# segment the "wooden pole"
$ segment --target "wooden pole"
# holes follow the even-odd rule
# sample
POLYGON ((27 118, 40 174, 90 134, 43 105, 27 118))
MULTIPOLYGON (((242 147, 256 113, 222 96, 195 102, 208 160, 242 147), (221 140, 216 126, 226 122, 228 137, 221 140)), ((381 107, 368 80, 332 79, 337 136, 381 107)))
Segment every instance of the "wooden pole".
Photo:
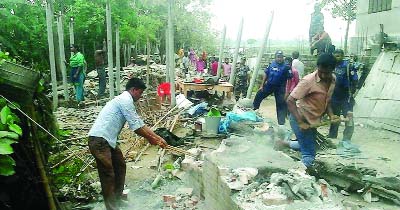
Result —
POLYGON ((244 20, 243 17, 242 17, 239 28, 237 37, 235 51, 232 66, 231 73, 229 81, 229 83, 234 84, 235 80, 236 64, 238 59, 238 55, 241 41, 242 32, 243 28, 243 24, 244 20))
POLYGON ((111 11, 110 0, 107 0, 106 5, 106 12, 107 32, 107 40, 108 60, 108 69, 109 83, 109 87, 110 99, 114 98, 114 80, 113 61, 113 57, 112 38, 112 32, 111 11))
POLYGON ((120 43, 119 26, 117 23, 116 28, 116 84, 117 94, 120 94, 121 89, 120 85, 121 87, 120 80, 121 82, 120 69, 120 64, 121 66, 120 59, 120 43))
POLYGON ((53 33, 53 18, 52 5, 52 1, 47 1, 46 6, 46 17, 47 31, 48 41, 49 53, 50 67, 51 75, 52 89, 53 105, 53 109, 56 109, 58 105, 57 83, 56 73, 55 58, 54 46, 53 33))
POLYGON ((259 72, 261 62, 268 39, 270 30, 272 23, 274 15, 274 12, 272 11, 268 22, 264 36, 264 38, 256 61, 256 65, 251 78, 250 84, 248 88, 246 98, 251 98, 253 88, 258 75, 258 70, 259 72))
POLYGON ((217 71, 217 77, 220 78, 221 76, 222 70, 221 68, 223 60, 222 55, 223 57, 223 52, 225 43, 226 31, 226 24, 223 29, 221 44, 220 46, 219 59, 217 71))
POLYGON ((147 44, 146 48, 147 52, 147 57, 146 62, 147 60, 146 71, 146 86, 149 87, 150 83, 150 67, 149 69, 150 61, 150 43, 148 35, 147 37, 147 44))
MULTIPOLYGON (((75 44, 74 37, 74 19, 72 16, 69 23, 69 33, 70 45, 71 45, 75 44)), ((71 57, 73 53, 71 51, 71 57)))
POLYGON ((175 92, 175 70, 174 51, 174 38, 173 19, 173 12, 174 0, 169 0, 168 15, 168 31, 169 35, 168 36, 169 50, 169 54, 170 62, 169 60, 170 72, 170 76, 171 94, 171 107, 174 107, 176 103, 175 92))
POLYGON ((60 63, 60 68, 62 75, 63 87, 64 99, 67 101, 69 101, 69 97, 68 88, 67 78, 66 67, 64 61, 66 60, 65 57, 64 38, 63 18, 63 15, 61 11, 60 10, 59 16, 57 20, 58 38, 59 51, 60 57, 59 55, 60 59, 59 65, 60 63))

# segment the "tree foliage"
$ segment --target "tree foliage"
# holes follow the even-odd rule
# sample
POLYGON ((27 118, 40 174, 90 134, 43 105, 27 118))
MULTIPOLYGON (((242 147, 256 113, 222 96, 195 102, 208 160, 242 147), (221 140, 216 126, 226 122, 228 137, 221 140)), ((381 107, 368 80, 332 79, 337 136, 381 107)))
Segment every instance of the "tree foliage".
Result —
MULTIPOLYGON (((22 63, 41 70, 49 69, 45 7, 44 0, 2 0, 0 4, 0 38, 1 47, 22 63)), ((167 1, 163 0, 111 0, 111 4, 113 28, 115 29, 115 24, 119 24, 121 43, 137 44, 140 53, 144 53, 144 47, 148 37, 153 46, 165 47, 165 33, 167 25, 167 1)), ((106 37, 105 0, 53 0, 54 26, 53 32, 56 31, 56 16, 62 11, 65 16, 64 21, 64 30, 65 48, 68 52, 69 40, 68 24, 73 18, 75 43, 79 44, 89 64, 89 68, 93 66, 93 53, 96 48, 101 48, 106 37)), ((207 8, 212 0, 176 0, 174 9, 175 13, 175 45, 176 49, 183 47, 192 47, 212 50, 216 46, 215 42, 216 32, 211 30, 210 23, 211 16, 207 8)), ((55 33, 55 46, 58 46, 56 32, 55 33)), ((114 42, 115 44, 115 33, 113 33, 114 42)))
POLYGON ((357 4, 357 0, 321 0, 321 6, 325 7, 328 11, 330 11, 333 17, 335 18, 339 17, 346 21, 352 21, 356 19, 357 4))

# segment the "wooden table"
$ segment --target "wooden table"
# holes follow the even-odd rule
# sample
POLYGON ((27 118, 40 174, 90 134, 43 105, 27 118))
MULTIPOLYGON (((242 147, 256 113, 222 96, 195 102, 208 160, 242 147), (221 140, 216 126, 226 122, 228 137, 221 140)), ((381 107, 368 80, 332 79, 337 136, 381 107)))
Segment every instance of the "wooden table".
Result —
POLYGON ((201 84, 189 82, 185 82, 180 80, 176 81, 180 91, 187 97, 187 92, 190 90, 200 91, 203 90, 212 90, 226 92, 227 94, 227 98, 230 99, 233 91, 233 85, 227 82, 220 83, 217 85, 205 84, 203 83, 201 84))

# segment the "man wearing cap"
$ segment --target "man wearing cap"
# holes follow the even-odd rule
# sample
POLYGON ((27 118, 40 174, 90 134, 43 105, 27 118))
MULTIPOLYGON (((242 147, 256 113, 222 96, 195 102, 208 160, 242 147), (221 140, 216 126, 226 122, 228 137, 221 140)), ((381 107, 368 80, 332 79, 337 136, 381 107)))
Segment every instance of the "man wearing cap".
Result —
MULTIPOLYGON (((339 115, 343 114, 343 116, 349 118, 350 121, 345 123, 345 128, 343 132, 343 137, 342 141, 350 141, 352 137, 354 130, 353 121, 353 112, 354 98, 353 96, 355 92, 357 87, 358 77, 356 68, 347 60, 344 60, 344 50, 338 49, 334 51, 333 55, 335 58, 337 63, 334 71, 336 78, 336 83, 334 91, 332 97, 332 107, 334 115, 339 115)), ((338 132, 339 124, 331 124, 328 137, 331 138, 337 138, 338 132)), ((343 144, 343 142, 340 143, 343 144)))
POLYGON ((316 128, 311 128, 316 124, 320 123, 323 116, 326 112, 332 121, 338 121, 338 116, 334 115, 330 103, 331 98, 335 85, 335 77, 333 73, 336 61, 332 54, 324 53, 319 56, 317 62, 317 70, 310 74, 306 75, 294 89, 289 96, 287 100, 288 108, 290 112, 289 119, 291 127, 297 138, 300 148, 302 163, 308 168, 312 167, 316 154, 315 150, 316 140, 316 128))
POLYGON ((249 75, 250 69, 246 64, 246 58, 242 56, 239 68, 237 69, 235 82, 234 91, 236 101, 238 101, 240 99, 241 93, 243 97, 246 97, 248 86, 249 75))
POLYGON ((285 118, 287 114, 287 108, 286 103, 284 97, 285 93, 286 83, 288 79, 292 78, 292 74, 291 69, 284 61, 284 56, 282 51, 278 50, 275 54, 275 60, 266 68, 264 77, 259 90, 257 93, 253 102, 254 110, 259 109, 261 102, 267 97, 273 93, 275 97, 276 103, 277 114, 278 124, 283 126, 285 123, 285 118))

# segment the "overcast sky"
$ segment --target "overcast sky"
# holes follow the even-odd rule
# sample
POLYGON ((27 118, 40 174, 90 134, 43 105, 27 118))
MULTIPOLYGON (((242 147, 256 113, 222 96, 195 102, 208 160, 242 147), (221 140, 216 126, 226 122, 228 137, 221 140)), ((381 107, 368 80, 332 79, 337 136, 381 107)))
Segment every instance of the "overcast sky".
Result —
MULTIPOLYGON (((221 31, 225 23, 227 27, 227 36, 231 39, 236 40, 238 30, 241 17, 244 17, 244 24, 242 40, 246 40, 250 38, 259 39, 263 37, 269 15, 272 9, 275 13, 270 33, 270 39, 276 39, 287 40, 303 38, 307 40, 311 14, 313 11, 314 0, 213 0, 211 11, 215 16, 212 20, 212 27, 221 31)), ((323 10, 325 21, 325 29, 330 35, 332 39, 338 42, 344 37, 346 24, 343 20, 333 18, 329 12, 323 10)), ((349 38, 354 32, 354 20, 350 31, 349 38)))

